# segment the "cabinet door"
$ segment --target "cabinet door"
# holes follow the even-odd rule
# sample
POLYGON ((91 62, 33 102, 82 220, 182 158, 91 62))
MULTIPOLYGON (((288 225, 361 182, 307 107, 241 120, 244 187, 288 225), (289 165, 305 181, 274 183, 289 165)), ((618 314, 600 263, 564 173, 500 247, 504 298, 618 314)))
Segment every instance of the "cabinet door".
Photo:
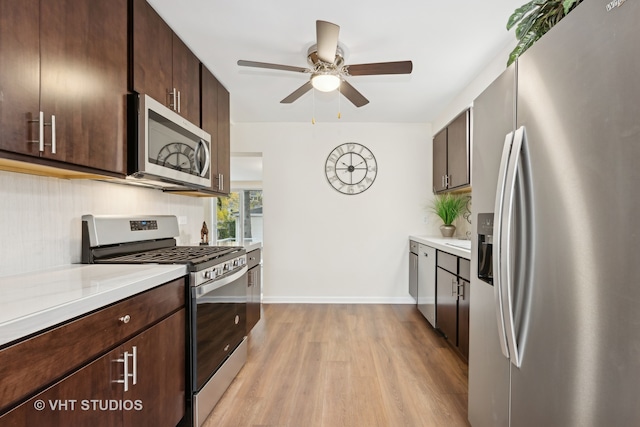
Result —
POLYGON ((440 192, 446 189, 447 161, 447 129, 445 128, 433 137, 433 184, 434 192, 440 192))
POLYGON ((177 112, 182 116, 192 123, 200 126, 200 64, 199 60, 182 41, 177 35, 173 34, 173 87, 178 92, 177 99, 178 103, 177 112))
POLYGON ((448 162, 447 173, 449 177, 449 183, 448 188, 456 188, 469 185, 470 181, 469 154, 469 109, 456 118, 447 128, 447 144, 448 162))
POLYGON ((114 382, 123 376, 123 365, 117 361, 121 354, 120 349, 116 349, 79 370, 22 404, 10 412, 0 417, 0 425, 5 427, 44 426, 73 426, 110 427, 122 425, 122 410, 109 410, 109 402, 120 402, 122 398, 122 385, 114 382))
POLYGON ((470 282, 459 278, 460 284, 459 288, 458 307, 458 347, 464 358, 468 361, 469 355, 469 320, 470 298, 470 282))
POLYGON ((133 42, 132 89, 136 92, 149 95, 156 100, 168 106, 169 102, 169 93, 173 88, 173 31, 145 0, 133 0, 133 42))
POLYGON ((131 360, 131 366, 136 377, 136 384, 129 383, 129 390, 123 394, 123 399, 138 402, 142 405, 142 410, 134 410, 124 411, 124 426, 140 426, 145 425, 174 427, 185 414, 185 374, 186 370, 185 345, 185 309, 182 309, 124 344, 121 348, 125 351, 132 352, 133 347, 137 348, 135 360, 131 360))
POLYGON ((220 193, 229 195, 230 191, 230 94, 223 85, 219 84, 218 89, 218 139, 217 143, 218 153, 218 159, 217 170, 221 181, 220 186, 220 193))
POLYGON ((209 70, 205 66, 201 64, 201 73, 200 77, 201 93, 200 97, 201 105, 201 128, 211 135, 211 164, 212 190, 216 192, 220 192, 218 177, 218 90, 219 84, 217 80, 209 70))
POLYGON ((437 310, 437 326, 449 340, 453 345, 457 345, 457 277, 449 272, 438 267, 437 270, 437 286, 436 284, 437 294, 436 302, 437 310))
POLYGON ((39 49, 39 0, 14 1, 10 0, 0 0, 0 149, 12 152, 39 156, 38 144, 29 142, 38 139, 38 124, 28 121, 38 119, 39 107, 40 66, 39 49))
POLYGON ((45 133, 46 143, 53 143, 53 125, 52 116, 55 116, 55 131, 56 153, 53 153, 53 147, 46 147, 43 156, 70 163, 121 173, 125 173, 125 96, 127 92, 127 0, 58 0, 41 2, 40 38, 41 48, 41 97, 40 106, 45 116, 45 122, 52 123, 45 133))

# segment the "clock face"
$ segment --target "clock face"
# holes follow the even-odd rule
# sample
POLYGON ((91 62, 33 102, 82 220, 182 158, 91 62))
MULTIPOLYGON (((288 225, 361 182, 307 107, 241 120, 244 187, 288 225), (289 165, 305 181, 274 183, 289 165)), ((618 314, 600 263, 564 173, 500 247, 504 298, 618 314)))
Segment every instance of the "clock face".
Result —
POLYGON ((157 162, 159 165, 187 173, 193 173, 195 170, 195 156, 194 149, 190 146, 186 144, 177 142, 173 142, 164 146, 157 155, 157 162))
POLYGON ((377 165, 376 160, 372 152, 363 145, 355 143, 345 143, 335 148, 329 155, 326 161, 325 167, 325 171, 328 181, 333 188, 342 193, 351 195, 362 193, 372 185, 375 179, 377 172, 377 165))

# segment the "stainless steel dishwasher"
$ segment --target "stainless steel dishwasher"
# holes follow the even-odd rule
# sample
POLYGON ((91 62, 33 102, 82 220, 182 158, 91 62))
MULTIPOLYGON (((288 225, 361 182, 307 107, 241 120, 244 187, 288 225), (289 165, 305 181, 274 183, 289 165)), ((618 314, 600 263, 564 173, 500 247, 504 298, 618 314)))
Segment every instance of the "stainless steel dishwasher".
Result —
POLYGON ((436 249, 419 243, 418 250, 418 297, 417 306, 420 311, 433 327, 436 327, 436 274, 436 249))

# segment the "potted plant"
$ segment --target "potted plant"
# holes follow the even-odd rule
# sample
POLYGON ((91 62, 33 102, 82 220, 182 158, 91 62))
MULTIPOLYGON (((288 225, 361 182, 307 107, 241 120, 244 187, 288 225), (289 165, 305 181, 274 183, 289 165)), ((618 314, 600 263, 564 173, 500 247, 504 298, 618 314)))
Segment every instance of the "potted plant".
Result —
POLYGON ((517 24, 516 31, 517 45, 511 53, 508 60, 507 66, 514 62, 518 56, 523 53, 579 4, 583 0, 532 0, 515 10, 508 20, 507 25, 507 30, 509 30, 517 24))
POLYGON ((445 193, 446 194, 436 195, 431 206, 432 211, 443 221, 443 225, 439 226, 443 237, 452 237, 455 232, 456 227, 453 224, 456 218, 464 212, 467 202, 467 197, 459 194, 445 193))

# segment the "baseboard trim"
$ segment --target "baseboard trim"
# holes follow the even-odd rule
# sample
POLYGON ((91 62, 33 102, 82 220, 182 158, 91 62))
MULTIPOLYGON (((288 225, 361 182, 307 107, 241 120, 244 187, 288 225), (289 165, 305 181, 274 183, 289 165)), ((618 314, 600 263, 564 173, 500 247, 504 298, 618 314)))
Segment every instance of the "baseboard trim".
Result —
POLYGON ((405 297, 300 297, 271 297, 263 296, 262 302, 265 304, 289 304, 293 303, 302 304, 416 304, 415 300, 409 296, 405 297))

